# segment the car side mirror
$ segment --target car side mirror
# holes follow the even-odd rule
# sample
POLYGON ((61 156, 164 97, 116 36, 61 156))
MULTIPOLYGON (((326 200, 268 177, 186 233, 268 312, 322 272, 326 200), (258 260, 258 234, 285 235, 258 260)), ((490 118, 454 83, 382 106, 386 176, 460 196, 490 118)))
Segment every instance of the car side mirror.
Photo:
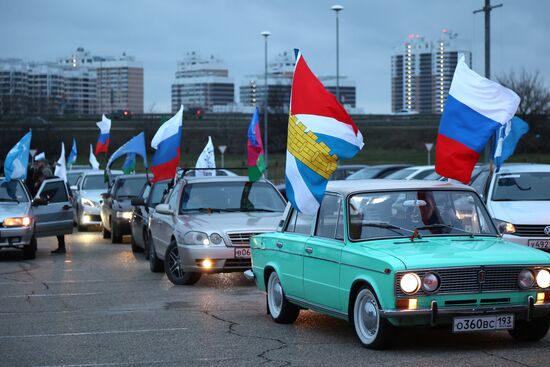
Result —
POLYGON ((34 207, 39 206, 43 206, 48 205, 48 201, 45 199, 40 197, 36 197, 32 202, 32 206, 34 207))
POLYGON ((168 204, 159 204, 155 207, 155 211, 159 213, 160 214, 169 215, 173 216, 175 214, 168 204))
POLYGON ((131 205, 134 206, 144 206, 145 204, 145 200, 142 198, 136 197, 131 199, 131 205))

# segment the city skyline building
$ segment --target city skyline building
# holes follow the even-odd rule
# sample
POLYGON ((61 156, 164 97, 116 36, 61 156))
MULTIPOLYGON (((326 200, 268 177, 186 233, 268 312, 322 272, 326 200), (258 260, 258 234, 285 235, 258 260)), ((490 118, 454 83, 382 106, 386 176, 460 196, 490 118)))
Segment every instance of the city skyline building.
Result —
POLYGON ((177 67, 174 80, 171 86, 171 109, 173 113, 177 112, 182 104, 185 109, 203 109, 204 111, 211 112, 220 107, 235 105, 235 87, 234 80, 229 75, 229 70, 220 59, 213 56, 206 58, 194 51, 187 53, 182 59, 177 61, 177 67))
POLYGON ((409 34, 407 40, 396 47, 391 57, 391 112, 418 113, 442 113, 457 62, 460 55, 464 55, 467 63, 471 65, 471 52, 459 42, 457 34, 445 28, 437 40, 431 41, 418 34, 409 34))

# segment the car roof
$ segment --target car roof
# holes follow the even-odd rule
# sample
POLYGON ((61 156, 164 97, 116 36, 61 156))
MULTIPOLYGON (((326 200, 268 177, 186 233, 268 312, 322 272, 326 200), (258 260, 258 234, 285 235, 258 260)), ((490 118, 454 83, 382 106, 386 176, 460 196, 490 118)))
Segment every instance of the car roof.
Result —
MULTIPOLYGON (((91 170, 84 172, 83 176, 92 175, 104 175, 105 173, 105 171, 101 170, 91 170)), ((114 171, 110 171, 111 176, 113 174, 121 175, 123 172, 124 171, 116 170, 112 170, 114 171)))
POLYGON ((514 173, 529 172, 550 172, 550 165, 546 164, 535 164, 515 163, 517 164, 511 163, 513 164, 507 164, 502 166, 498 174, 514 173))
POLYGON ((402 180, 380 179, 362 179, 358 180, 328 181, 327 191, 340 193, 346 196, 351 193, 365 191, 392 190, 415 190, 420 189, 424 190, 439 189, 459 189, 463 190, 474 191, 471 187, 466 185, 446 182, 423 180, 402 180))
MULTIPOLYGON (((202 177, 192 176, 190 177, 186 176, 185 179, 190 183, 216 182, 248 182, 249 180, 248 176, 206 176, 202 177)), ((257 182, 268 182, 265 179, 261 179, 257 182)))
MULTIPOLYGON (((128 174, 126 175, 120 175, 116 177, 116 180, 124 179, 141 178, 146 178, 147 176, 147 174, 128 174)), ((149 176, 152 178, 152 175, 149 176)))

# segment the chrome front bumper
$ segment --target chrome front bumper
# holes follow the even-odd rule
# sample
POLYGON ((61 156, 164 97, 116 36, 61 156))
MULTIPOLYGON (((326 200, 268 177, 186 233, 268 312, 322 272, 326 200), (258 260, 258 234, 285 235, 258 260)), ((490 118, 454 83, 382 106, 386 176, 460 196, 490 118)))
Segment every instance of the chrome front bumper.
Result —
POLYGON ((243 271, 251 267, 250 258, 235 258, 235 247, 216 246, 178 245, 178 251, 182 264, 183 271, 190 272, 212 273, 229 272, 243 271), (208 268, 200 267, 201 261, 209 259, 212 263, 212 266, 208 268))
POLYGON ((0 248, 5 247, 13 247, 20 248, 26 245, 30 244, 34 231, 34 226, 27 227, 0 228, 0 248))
POLYGON ((430 325, 435 326, 439 316, 452 316, 483 315, 487 315, 499 313, 506 313, 523 314, 528 322, 537 315, 550 313, 550 303, 536 304, 533 296, 529 296, 526 304, 520 305, 512 305, 473 307, 447 307, 439 309, 437 301, 432 301, 429 309, 403 310, 381 310, 380 315, 384 318, 402 318, 422 316, 430 316, 430 325))

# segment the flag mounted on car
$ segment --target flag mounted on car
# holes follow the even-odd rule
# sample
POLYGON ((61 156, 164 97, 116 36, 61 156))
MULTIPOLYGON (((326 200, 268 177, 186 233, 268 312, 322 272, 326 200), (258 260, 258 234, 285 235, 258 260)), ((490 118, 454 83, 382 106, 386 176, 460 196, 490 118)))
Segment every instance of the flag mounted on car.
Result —
POLYGON ((107 154, 110 141, 110 136, 111 120, 109 119, 103 114, 102 116, 102 120, 96 123, 96 124, 100 130, 100 134, 98 140, 96 144, 95 155, 99 155, 101 153, 107 154))
POLYGON ((349 115, 344 108, 331 93, 326 90, 309 68, 300 52, 296 49, 296 62, 292 85, 288 131, 286 162, 286 191, 288 199, 297 210, 306 214, 315 214, 322 200, 329 177, 336 169, 338 160, 352 158, 363 148, 363 136, 349 115))
POLYGON ((129 154, 139 155, 142 157, 145 168, 148 168, 145 141, 144 133, 142 132, 135 136, 123 145, 112 154, 107 163, 106 167, 106 171, 108 172, 113 162, 120 157, 124 155, 131 155, 129 154))
POLYGON ((153 138, 150 146, 156 150, 152 160, 151 170, 154 176, 153 180, 154 182, 167 179, 174 178, 180 159, 180 151, 182 128, 183 106, 181 106, 177 113, 171 118, 160 126, 153 138))
POLYGON ((76 162, 77 156, 77 150, 76 141, 73 137, 73 142, 72 147, 67 160, 67 166, 70 168, 76 162))
POLYGON ((494 154, 494 161, 497 173, 499 171, 502 164, 505 161, 513 154, 516 146, 522 136, 529 131, 529 127, 527 123, 517 116, 515 116, 498 130, 495 135, 494 154))
POLYGON ((515 92, 477 74, 467 66, 463 56, 461 56, 458 61, 440 122, 436 146, 436 158, 435 169, 439 175, 468 184, 474 167, 479 158, 481 152, 495 132, 513 117, 521 100, 515 92))
POLYGON ((18 179, 25 180, 27 176, 27 169, 30 150, 30 146, 32 135, 32 131, 27 132, 21 139, 8 153, 4 162, 4 173, 6 181, 14 180, 18 179))
POLYGON ((256 107, 248 128, 248 140, 247 144, 248 156, 248 172, 249 180, 252 182, 258 181, 262 176, 265 168, 264 152, 259 123, 259 109, 256 107))

